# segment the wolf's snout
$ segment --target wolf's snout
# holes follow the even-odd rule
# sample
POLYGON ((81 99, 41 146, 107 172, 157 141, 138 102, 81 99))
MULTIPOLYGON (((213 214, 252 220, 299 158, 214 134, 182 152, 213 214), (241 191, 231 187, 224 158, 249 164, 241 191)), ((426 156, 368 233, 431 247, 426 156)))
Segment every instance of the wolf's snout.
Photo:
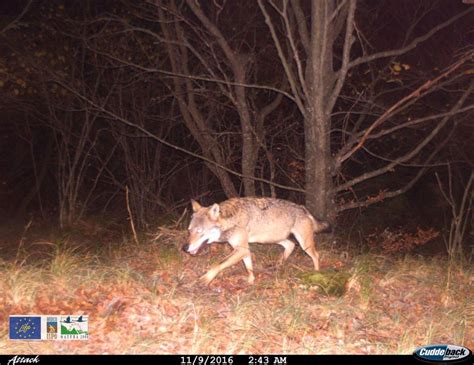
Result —
POLYGON ((187 253, 193 256, 197 254, 200 248, 200 246, 191 250, 191 244, 187 243, 186 244, 182 246, 182 250, 187 253))

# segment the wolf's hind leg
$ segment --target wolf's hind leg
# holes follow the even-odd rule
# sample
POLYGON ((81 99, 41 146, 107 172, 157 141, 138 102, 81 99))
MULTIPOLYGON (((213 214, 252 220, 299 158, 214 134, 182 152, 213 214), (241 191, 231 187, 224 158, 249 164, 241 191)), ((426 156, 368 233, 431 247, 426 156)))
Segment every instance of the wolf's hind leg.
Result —
POLYGON ((292 232, 302 249, 310 256, 313 262, 315 270, 319 272, 319 254, 315 247, 315 242, 313 236, 313 230, 311 221, 307 220, 309 221, 302 222, 299 226, 295 228, 292 232))
POLYGON ((319 254, 316 249, 314 245, 314 239, 312 239, 313 243, 306 249, 306 253, 312 258, 315 270, 315 271, 319 271, 319 254))
POLYGON ((280 241, 276 243, 284 247, 284 251, 279 260, 278 263, 280 265, 284 263, 286 261, 293 251, 295 247, 295 243, 292 241, 288 239, 282 241, 280 241))

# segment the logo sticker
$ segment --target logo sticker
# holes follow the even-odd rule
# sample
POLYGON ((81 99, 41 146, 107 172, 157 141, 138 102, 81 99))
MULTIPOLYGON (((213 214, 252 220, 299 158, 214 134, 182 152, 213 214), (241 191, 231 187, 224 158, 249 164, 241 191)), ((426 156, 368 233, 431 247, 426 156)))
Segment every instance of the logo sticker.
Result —
POLYGON ((439 344, 435 345, 429 345, 417 348, 413 354, 418 360, 429 362, 453 362, 462 360, 472 355, 472 352, 468 349, 464 347, 460 346, 444 344, 439 344))
POLYGON ((9 316, 9 338, 13 340, 41 340, 41 316, 9 316))
POLYGON ((47 317, 46 325, 47 331, 47 339, 50 340, 56 340, 58 335, 58 317, 47 317))
POLYGON ((64 340, 88 340, 88 315, 74 316, 70 316, 60 316, 60 328, 59 339, 64 340))

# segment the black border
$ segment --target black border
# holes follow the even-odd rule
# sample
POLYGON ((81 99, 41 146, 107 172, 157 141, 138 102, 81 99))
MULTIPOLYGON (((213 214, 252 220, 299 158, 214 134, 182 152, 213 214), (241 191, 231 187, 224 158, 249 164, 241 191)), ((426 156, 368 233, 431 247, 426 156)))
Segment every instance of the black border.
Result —
MULTIPOLYGON (((412 355, 287 355, 283 354, 263 355, 185 355, 38 355, 37 362, 16 362, 16 365, 28 364, 53 365, 78 365, 101 364, 118 364, 122 363, 136 365, 154 364, 165 365, 289 365, 322 364, 379 365, 428 364, 417 359, 412 355), (182 362, 182 356, 189 358, 195 363, 182 362), (276 359, 285 358, 287 363, 274 362, 276 359), (250 362, 251 356, 255 359, 261 358, 261 361, 250 362), (214 362, 210 361, 214 356, 214 362), (228 360, 232 357, 232 362, 228 360), (215 359, 220 358, 219 362, 215 359)), ((10 354, 12 355, 0 355, 0 365, 14 365, 12 359, 16 356, 21 356, 33 360, 36 355, 10 354)), ((464 364, 468 364, 472 365, 472 358, 468 357, 462 362, 457 362, 456 365, 464 364)))

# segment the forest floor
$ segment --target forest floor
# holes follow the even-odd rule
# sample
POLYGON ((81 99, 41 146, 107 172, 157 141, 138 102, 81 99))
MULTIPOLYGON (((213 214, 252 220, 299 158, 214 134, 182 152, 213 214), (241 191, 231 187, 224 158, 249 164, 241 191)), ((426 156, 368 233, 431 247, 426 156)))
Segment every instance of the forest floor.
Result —
POLYGON ((88 237, 72 234, 53 234, 48 237, 26 233, 14 242, 6 238, 0 239, 0 353, 65 354, 195 354, 273 354, 410 354, 418 346, 437 343, 448 343, 474 348, 474 270, 448 265, 446 258, 411 255, 353 254, 341 248, 347 246, 332 240, 320 246, 322 270, 335 269, 351 274, 342 296, 328 296, 302 280, 300 274, 312 270, 312 260, 298 248, 283 267, 273 268, 282 250, 278 245, 253 245, 253 256, 256 279, 254 286, 247 285, 244 265, 236 265, 222 273, 206 288, 196 281, 212 264, 221 260, 231 251, 226 245, 212 244, 204 254, 192 257, 179 250, 186 237, 185 231, 162 228, 157 236, 141 244, 101 232, 90 233, 88 237), (15 314, 89 315, 89 339, 84 341, 13 341, 8 339, 8 317, 15 314))

